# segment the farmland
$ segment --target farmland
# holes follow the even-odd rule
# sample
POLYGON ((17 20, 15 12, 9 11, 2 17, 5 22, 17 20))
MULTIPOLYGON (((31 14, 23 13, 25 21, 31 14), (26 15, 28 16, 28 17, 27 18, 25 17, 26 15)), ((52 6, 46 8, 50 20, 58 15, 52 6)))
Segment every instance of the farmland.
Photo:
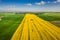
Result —
POLYGON ((11 39, 12 40, 60 40, 60 33, 59 28, 55 26, 44 20, 40 18, 33 14, 29 14, 31 13, 27 14, 26 14, 23 20, 22 21, 22 22, 17 29, 13 35, 11 39))
POLYGON ((41 14, 36 14, 36 15, 45 20, 48 21, 57 26, 60 27, 60 13, 45 13, 41 14))
MULTIPOLYGON (((17 28, 21 22, 25 15, 26 14, 22 14, 10 13, 0 13, 0 40, 9 40, 17 28)), ((59 23, 58 25, 57 22, 54 21, 60 21, 60 13, 50 13, 52 14, 47 13, 39 14, 41 13, 37 14, 36 15, 45 20, 53 23, 54 24, 55 22, 55 25, 60 27, 59 23)))
POLYGON ((23 17, 24 17, 24 14, 18 14, 20 15, 16 14, 0 14, 0 16, 3 16, 2 20, 0 22, 0 40, 9 40, 15 31, 18 26, 21 22, 23 17))

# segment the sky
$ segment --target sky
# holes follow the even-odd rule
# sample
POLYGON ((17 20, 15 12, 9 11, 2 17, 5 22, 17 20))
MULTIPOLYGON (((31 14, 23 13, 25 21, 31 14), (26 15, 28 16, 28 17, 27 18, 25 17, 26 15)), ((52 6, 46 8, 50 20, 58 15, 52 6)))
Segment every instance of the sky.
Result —
POLYGON ((0 0, 0 12, 60 12, 60 0, 0 0))

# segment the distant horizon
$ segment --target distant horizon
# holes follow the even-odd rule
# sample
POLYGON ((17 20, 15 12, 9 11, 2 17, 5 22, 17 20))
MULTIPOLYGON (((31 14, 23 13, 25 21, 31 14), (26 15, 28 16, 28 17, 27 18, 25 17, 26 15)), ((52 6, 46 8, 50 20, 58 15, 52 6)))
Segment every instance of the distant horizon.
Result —
MULTIPOLYGON (((31 12, 11 12, 13 13, 29 13, 31 12)), ((1 13, 12 13, 10 12, 5 12, 7 11, 3 12, 0 12, 1 13)), ((32 12, 35 13, 45 13, 43 12, 32 12)), ((55 12, 50 12, 53 13, 55 12)), ((60 13, 60 12, 56 12, 59 13, 60 13)), ((48 13, 49 13, 49 12, 48 11, 48 13)))

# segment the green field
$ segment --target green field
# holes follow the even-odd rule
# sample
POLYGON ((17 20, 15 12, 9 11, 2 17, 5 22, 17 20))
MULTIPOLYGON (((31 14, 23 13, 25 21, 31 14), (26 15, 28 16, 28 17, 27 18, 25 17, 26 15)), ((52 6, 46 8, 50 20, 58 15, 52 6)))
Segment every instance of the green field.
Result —
MULTIPOLYGON (((25 15, 26 14, 18 14, 14 13, 10 12, 12 13, 0 13, 0 20, 1 18, 0 23, 0 40, 10 40, 10 39, 17 28, 21 22, 25 15)), ((42 13, 40 14, 41 13, 37 14, 36 15, 43 19, 47 21, 55 23, 52 21, 60 21, 60 13, 42 13)), ((55 24, 55 25, 60 27, 60 25, 56 23, 55 24)))
POLYGON ((35 14, 37 15, 41 18, 48 21, 60 21, 60 13, 42 13, 40 14, 35 14))
POLYGON ((0 40, 9 40, 17 28, 18 26, 21 22, 24 16, 24 14, 0 14, 0 17, 3 16, 2 20, 0 22, 0 40))

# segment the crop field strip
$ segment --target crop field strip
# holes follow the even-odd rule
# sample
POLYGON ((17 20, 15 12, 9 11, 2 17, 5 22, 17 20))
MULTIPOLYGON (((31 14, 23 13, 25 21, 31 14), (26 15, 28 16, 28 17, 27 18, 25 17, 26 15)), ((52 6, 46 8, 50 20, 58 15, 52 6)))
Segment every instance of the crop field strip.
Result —
POLYGON ((0 34, 0 40, 10 40, 11 37, 20 23, 24 16, 24 14, 16 15, 17 14, 12 15, 11 13, 11 15, 7 15, 6 13, 6 15, 4 14, 0 15, 3 16, 2 20, 0 22, 0 31, 1 29, 0 34))
MULTIPOLYGON (((0 14, 0 17, 2 20, 0 20, 0 29, 1 31, 0 31, 0 40, 10 40, 15 31, 16 31, 17 27, 19 27, 19 25, 20 24, 24 16, 25 16, 25 14, 13 14, 13 13, 11 13, 9 14, 8 12, 6 15, 5 13, 0 14), (2 17, 2 18, 1 17, 2 17)), ((38 17, 41 17, 39 19, 41 18, 47 21, 51 22, 52 21, 53 22, 53 21, 58 21, 59 22, 60 19, 60 16, 59 16, 60 14, 55 13, 53 14, 52 12, 50 15, 49 13, 44 13, 44 14, 36 14, 38 17)), ((32 26, 34 24, 34 26, 36 26, 34 23, 38 22, 37 23, 39 23, 40 26, 40 22, 39 21, 37 21, 37 19, 35 19, 36 22, 33 21, 33 22, 31 22, 32 23, 32 26), (33 22, 34 22, 34 23, 33 22)), ((28 35, 29 36, 28 39, 30 40, 30 31, 28 27, 28 31, 29 33, 28 33, 29 35, 28 35)), ((59 27, 60 27, 60 25, 58 23, 57 24, 53 24, 59 27)), ((44 31, 45 32, 44 35, 48 36, 48 35, 46 35, 48 32, 44 31)), ((42 35, 40 33, 37 33, 40 34, 40 36, 42 35)), ((53 28, 56 31, 56 29, 53 28)), ((43 24, 45 24, 44 22, 43 24)), ((23 34, 20 32, 21 34, 23 34)), ((50 39, 47 37, 48 39, 50 39)), ((28 25, 29 26, 29 24, 28 25)), ((19 38, 19 39, 21 39, 19 38)), ((32 14, 32 13, 31 13, 32 14)), ((29 22, 28 22, 29 23, 29 22)), ((24 23, 23 24, 24 24, 24 23)), ((42 25, 41 25, 42 26, 42 25)), ((24 27, 23 27, 24 28, 24 27)), ((34 29, 34 28, 33 28, 34 29)), ((23 31, 23 30, 22 30, 23 31)), ((32 30, 33 31, 33 30, 32 30)), ((37 31, 37 30, 36 30, 37 31)), ((39 32, 39 31, 38 32, 39 32)))
POLYGON ((41 19, 35 15, 33 14, 26 14, 23 20, 14 34, 11 39, 12 40, 60 40, 60 30, 59 32, 60 29, 60 28, 59 28, 48 22, 41 19))

